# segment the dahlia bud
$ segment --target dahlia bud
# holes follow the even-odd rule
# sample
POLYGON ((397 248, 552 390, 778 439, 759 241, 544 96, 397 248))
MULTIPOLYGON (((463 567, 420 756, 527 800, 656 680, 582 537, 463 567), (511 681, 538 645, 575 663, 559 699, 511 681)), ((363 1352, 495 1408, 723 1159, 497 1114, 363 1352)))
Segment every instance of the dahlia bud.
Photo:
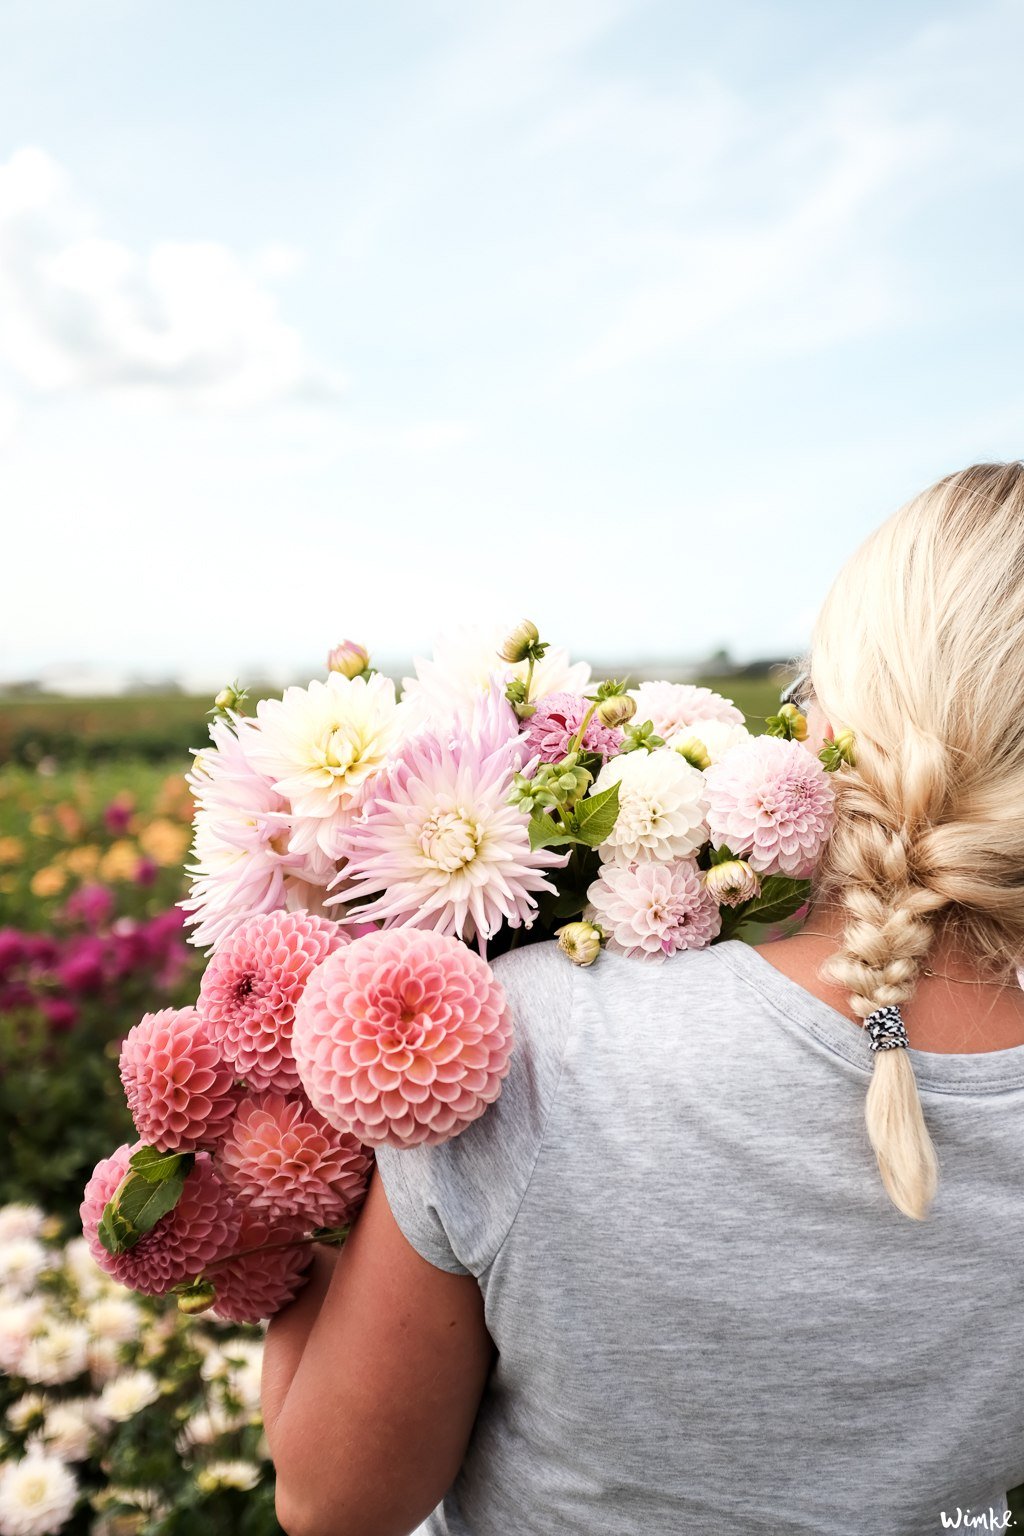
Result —
POLYGON ((807 719, 794 703, 786 703, 781 706, 777 715, 766 717, 766 734, 784 739, 801 741, 806 740, 808 734, 807 719))
POLYGON ((618 728, 624 726, 636 713, 636 701, 627 694, 616 694, 600 700, 596 707, 595 714, 602 724, 610 728, 618 728))
POLYGON ((733 907, 738 906, 760 894, 760 882, 757 875, 746 861, 741 859, 732 859, 713 866, 705 873, 703 881, 705 888, 718 904, 733 907))
POLYGON ((555 931, 560 948, 574 964, 581 966, 589 966, 596 960, 606 936, 603 930, 596 925, 585 921, 577 921, 566 925, 555 931))
POLYGON ((178 1311, 187 1315, 198 1315, 208 1310, 216 1303, 216 1289, 213 1283, 207 1280, 197 1280, 190 1285, 181 1287, 176 1293, 178 1311))
POLYGON ((329 672, 337 672, 346 678, 353 679, 365 671, 369 665, 369 655, 365 648, 350 640, 344 640, 329 652, 327 660, 327 668, 329 672))
POLYGON ((702 772, 711 766, 711 759, 704 743, 700 738, 691 735, 675 745, 675 749, 690 765, 702 772))
POLYGON ((229 711, 240 712, 241 705, 248 695, 248 691, 240 687, 236 681, 219 691, 214 700, 214 709, 209 712, 223 716, 229 711))
POLYGON ((539 642, 539 632, 535 624, 528 620, 524 620, 512 630, 499 649, 498 654, 501 659, 511 664, 516 664, 528 659, 528 658, 539 642))
POLYGON ((818 756, 826 771, 833 772, 839 769, 844 763, 852 767, 856 765, 855 738, 853 730, 845 729, 832 739, 826 741, 819 751, 818 756))

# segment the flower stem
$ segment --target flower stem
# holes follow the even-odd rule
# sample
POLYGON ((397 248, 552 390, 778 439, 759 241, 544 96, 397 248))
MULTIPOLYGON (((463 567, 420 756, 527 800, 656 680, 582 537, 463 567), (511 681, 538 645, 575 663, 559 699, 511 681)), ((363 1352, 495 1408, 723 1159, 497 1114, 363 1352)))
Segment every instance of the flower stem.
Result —
POLYGON ((318 1243, 324 1243, 330 1246, 340 1246, 340 1242, 330 1240, 321 1235, 311 1234, 303 1237, 266 1243, 242 1250, 213 1261, 206 1266, 198 1278, 204 1278, 210 1271, 244 1257, 259 1253, 318 1243))
POLYGON ((600 701, 593 700, 577 731, 571 739, 568 746, 567 756, 579 750, 587 727, 600 701))

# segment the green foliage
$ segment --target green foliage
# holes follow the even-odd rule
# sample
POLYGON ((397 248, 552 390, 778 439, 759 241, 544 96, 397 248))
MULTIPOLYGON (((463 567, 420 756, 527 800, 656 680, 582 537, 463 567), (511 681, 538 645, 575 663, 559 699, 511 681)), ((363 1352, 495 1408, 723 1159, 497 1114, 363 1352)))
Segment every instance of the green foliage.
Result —
POLYGON ((619 782, 615 781, 606 789, 596 794, 592 794, 578 803, 575 813, 575 828, 579 841, 595 848, 609 837, 614 827, 619 811, 619 782))
POLYGON ((112 1256, 128 1251, 167 1214, 176 1206, 184 1190, 185 1180, 195 1161, 193 1154, 162 1155, 153 1147, 141 1146, 130 1160, 130 1169, 106 1205, 98 1229, 99 1241, 112 1256))

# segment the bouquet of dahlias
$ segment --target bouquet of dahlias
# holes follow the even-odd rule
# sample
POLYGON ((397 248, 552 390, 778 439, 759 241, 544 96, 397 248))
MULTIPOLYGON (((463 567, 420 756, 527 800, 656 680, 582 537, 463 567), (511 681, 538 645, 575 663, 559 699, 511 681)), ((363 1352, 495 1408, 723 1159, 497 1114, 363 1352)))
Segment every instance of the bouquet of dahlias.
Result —
POLYGON ((592 964, 603 946, 650 961, 734 935, 744 923, 776 923, 798 910, 831 823, 833 792, 828 773, 844 756, 833 744, 820 761, 800 745, 807 724, 791 704, 753 737, 733 702, 704 687, 666 682, 599 682, 525 622, 507 637, 464 632, 419 661, 400 692, 351 641, 331 652, 326 678, 261 701, 250 716, 236 687, 217 696, 209 748, 198 751, 188 779, 197 804, 186 921, 209 958, 194 1007, 146 1014, 123 1040, 119 1070, 139 1138, 96 1166, 81 1208, 84 1233, 99 1263, 120 1281, 147 1294, 177 1293, 181 1308, 242 1322, 268 1318, 298 1291, 315 1241, 342 1242, 365 1196, 376 1146, 436 1143, 461 1134, 499 1095, 515 1039, 502 988, 486 959, 517 944, 556 937, 571 962, 592 964))

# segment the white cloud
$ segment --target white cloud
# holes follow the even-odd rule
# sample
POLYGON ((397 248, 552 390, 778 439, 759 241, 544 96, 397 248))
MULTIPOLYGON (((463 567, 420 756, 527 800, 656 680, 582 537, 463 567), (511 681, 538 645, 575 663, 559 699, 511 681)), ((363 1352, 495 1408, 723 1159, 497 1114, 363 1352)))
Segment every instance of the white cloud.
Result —
POLYGON ((161 241, 140 252, 101 233, 96 215, 75 196, 65 171, 42 148, 26 147, 16 151, 0 169, 0 357, 16 385, 43 394, 120 390, 143 400, 171 401, 201 409, 236 409, 284 399, 329 398, 338 392, 342 380, 311 360, 299 333, 283 320, 268 281, 294 270, 301 254, 283 245, 264 248, 249 262, 217 241, 161 241))

